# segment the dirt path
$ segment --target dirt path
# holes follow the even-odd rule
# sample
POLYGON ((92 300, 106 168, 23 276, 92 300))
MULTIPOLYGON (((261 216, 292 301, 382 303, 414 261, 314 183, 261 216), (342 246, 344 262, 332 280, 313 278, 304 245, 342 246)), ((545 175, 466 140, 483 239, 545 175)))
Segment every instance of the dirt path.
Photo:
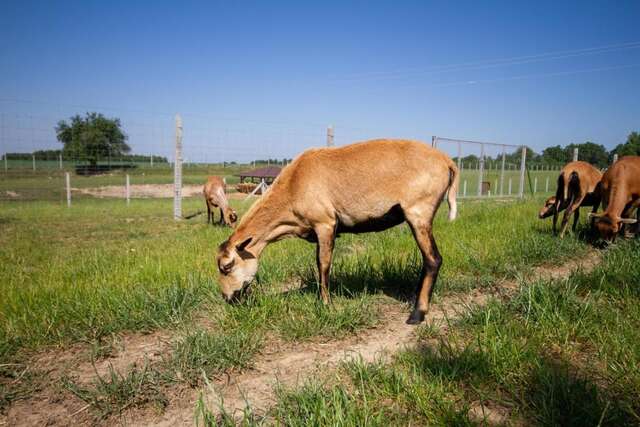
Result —
MULTIPOLYGON (((223 399, 225 409, 231 413, 241 410, 248 404, 258 413, 266 411, 274 402, 273 386, 277 383, 291 387, 312 376, 326 375, 342 361, 352 357, 360 357, 365 361, 372 361, 378 357, 386 357, 413 343, 416 327, 404 324, 410 309, 405 305, 389 299, 378 327, 369 329, 344 339, 323 343, 286 344, 276 349, 266 347, 258 358, 253 369, 213 381, 212 389, 194 390, 178 386, 164 414, 134 410, 123 415, 119 420, 127 425, 160 426, 193 425, 194 404, 200 394, 205 394, 209 408, 215 410, 223 399)), ((122 372, 133 363, 157 359, 168 346, 170 336, 165 331, 147 335, 133 334, 124 338, 114 357, 103 360, 94 366, 88 360, 78 360, 78 349, 72 348, 54 356, 45 354, 38 359, 39 363, 50 366, 49 372, 52 378, 59 378, 62 371, 70 367, 81 380, 89 381, 96 371, 102 375, 107 372, 111 364, 122 372)), ((14 402, 5 417, 0 416, 0 425, 75 425, 92 423, 87 406, 80 399, 64 400, 46 390, 27 399, 14 402)), ((437 299, 427 316, 427 322, 446 330, 450 321, 456 320, 473 306, 483 306, 492 297, 507 299, 520 287, 520 280, 509 280, 491 288, 475 290, 469 293, 452 295, 437 299)), ((600 262, 601 254, 592 249, 586 256, 554 267, 542 266, 534 269, 533 274, 528 275, 527 280, 564 278, 577 270, 589 272, 600 262)))
MULTIPOLYGON (((130 198, 174 198, 174 184, 135 184, 130 186, 130 198)), ((106 186, 86 188, 72 188, 72 191, 80 194, 93 196, 99 198, 126 198, 125 186, 114 186, 106 186)), ((203 185, 183 185, 182 190, 182 197, 198 197, 202 196, 203 185)), ((229 192, 226 196, 230 199, 244 199, 248 195, 234 192, 229 192)), ((18 195, 12 192, 6 192, 11 197, 17 197, 18 195)))
MULTIPOLYGON (((416 328, 405 323, 409 310, 405 305, 395 303, 389 305, 379 327, 367 330, 354 337, 322 344, 297 345, 287 350, 260 357, 252 370, 231 378, 226 384, 218 382, 213 384, 214 392, 208 391, 207 398, 210 409, 218 408, 223 400, 225 409, 231 413, 242 410, 248 403, 258 414, 269 408, 274 402, 273 385, 293 386, 301 381, 314 375, 322 375, 342 361, 352 357, 358 357, 367 362, 390 355, 413 343, 416 328)), ((450 296, 436 300, 425 320, 442 329, 446 329, 449 322, 457 319, 472 307, 485 305, 491 297, 509 298, 520 286, 517 280, 505 281, 493 289, 484 291, 476 290, 469 294, 450 296)), ((539 266, 527 280, 546 280, 563 278, 578 270, 585 272, 591 271, 600 262, 601 256, 598 251, 593 250, 583 258, 552 267, 539 266)), ((136 425, 159 426, 192 425, 194 403, 200 391, 197 391, 187 404, 181 404, 169 409, 161 418, 134 421, 136 425)))

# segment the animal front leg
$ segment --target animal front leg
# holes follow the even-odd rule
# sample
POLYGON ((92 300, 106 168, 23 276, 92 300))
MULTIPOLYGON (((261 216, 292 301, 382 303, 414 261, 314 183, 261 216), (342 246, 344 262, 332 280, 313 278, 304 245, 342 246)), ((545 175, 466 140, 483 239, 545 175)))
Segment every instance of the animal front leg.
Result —
POLYGON ((581 197, 576 201, 572 196, 571 202, 565 211, 562 221, 561 226, 560 234, 560 238, 564 238, 563 237, 568 227, 569 217, 579 208, 584 198, 585 197, 581 197))
POLYGON ((579 220, 579 212, 580 210, 578 206, 575 210, 574 215, 574 219, 572 227, 572 231, 575 232, 576 230, 577 224, 579 220))
MULTIPOLYGON (((597 199, 594 203, 591 213, 594 214, 596 213, 600 204, 600 199, 597 199)), ((590 218, 590 225, 592 229, 594 227, 595 217, 591 215, 590 218)))
POLYGON ((318 241, 316 255, 319 278, 319 290, 321 299, 324 304, 328 304, 330 301, 329 286, 329 281, 335 237, 335 225, 324 225, 315 228, 318 241))
POLYGON ((557 224, 558 214, 557 210, 556 210, 553 215, 553 226, 552 228, 554 236, 557 232, 557 224))
POLYGON ((208 202, 206 203, 207 207, 207 224, 211 223, 209 222, 213 223, 212 214, 212 212, 209 204, 208 202))

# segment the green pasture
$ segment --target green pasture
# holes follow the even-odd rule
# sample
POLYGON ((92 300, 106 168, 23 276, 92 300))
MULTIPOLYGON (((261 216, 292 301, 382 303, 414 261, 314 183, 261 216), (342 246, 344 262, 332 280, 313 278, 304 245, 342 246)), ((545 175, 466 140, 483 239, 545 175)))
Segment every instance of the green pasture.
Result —
MULTIPOLYGON (((342 236, 337 243, 333 273, 334 308, 330 310, 316 304, 314 246, 299 239, 288 240, 272 245, 266 250, 261 263, 254 294, 244 305, 230 306, 222 303, 217 290, 214 258, 216 247, 231 233, 229 228, 207 226, 204 215, 188 221, 175 222, 171 217, 171 200, 132 200, 130 206, 114 199, 78 199, 70 208, 55 202, 2 202, 0 209, 0 354, 10 355, 19 350, 80 341, 95 341, 119 332, 183 326, 192 321, 194 315, 207 317, 223 327, 215 329, 227 335, 255 331, 257 337, 271 331, 285 339, 305 339, 320 335, 341 335, 375 323, 379 296, 411 293, 419 272, 421 259, 408 227, 403 225, 382 233, 342 236)), ((586 250, 586 244, 573 236, 560 241, 551 235, 548 224, 535 218, 540 200, 527 199, 509 202, 473 201, 461 202, 459 219, 449 224, 441 211, 434 229, 444 261, 435 298, 449 292, 465 292, 473 288, 492 285, 497 279, 522 275, 534 265, 548 262, 559 263, 586 250)), ((201 199, 184 199, 184 212, 194 212, 202 207, 201 199)), ((234 201, 234 207, 244 213, 250 202, 234 201)))
MULTIPOLYGON (((7 172, 0 170, 0 200, 30 200, 55 201, 66 204, 65 171, 71 172, 71 188, 95 188, 105 186, 125 186, 126 174, 130 176, 130 185, 159 184, 172 184, 174 180, 174 172, 166 163, 152 167, 143 164, 136 168, 125 170, 115 170, 107 174, 91 176, 77 176, 72 167, 65 170, 53 168, 42 168, 35 171, 25 168, 9 168, 7 172)), ((209 175, 224 176, 233 192, 233 185, 239 181, 238 173, 252 168, 250 165, 223 165, 186 164, 183 168, 183 185, 203 185, 209 175)), ((499 170, 486 169, 481 180, 486 183, 490 196, 518 196, 520 189, 520 170, 506 170, 502 178, 499 170), (511 182, 511 191, 509 194, 509 182, 511 182)), ((529 195, 537 195, 554 193, 558 171, 539 171, 529 171, 525 176, 524 194, 529 195)), ((459 197, 478 197, 479 171, 464 169, 460 176, 459 197)), ((74 193, 73 198, 91 197, 74 193)))

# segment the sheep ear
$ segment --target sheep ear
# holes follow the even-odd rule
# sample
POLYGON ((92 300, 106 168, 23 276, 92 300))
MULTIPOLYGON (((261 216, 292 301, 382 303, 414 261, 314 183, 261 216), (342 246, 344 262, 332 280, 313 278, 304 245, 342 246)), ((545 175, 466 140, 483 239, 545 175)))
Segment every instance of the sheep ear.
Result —
POLYGON ((236 250, 239 252, 243 252, 248 244, 252 241, 252 237, 249 237, 249 238, 237 245, 236 246, 236 250))
POLYGON ((633 224, 637 222, 637 219, 631 218, 623 218, 619 221, 622 223, 627 224, 633 224))

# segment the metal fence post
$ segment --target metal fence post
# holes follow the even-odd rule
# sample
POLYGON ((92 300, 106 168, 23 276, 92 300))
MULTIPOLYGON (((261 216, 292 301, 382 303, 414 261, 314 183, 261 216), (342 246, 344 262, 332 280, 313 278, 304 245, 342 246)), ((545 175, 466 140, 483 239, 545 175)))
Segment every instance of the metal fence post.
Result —
POLYGON ((500 193, 501 197, 503 195, 504 185, 505 162, 506 160, 506 148, 503 144, 502 149, 502 160, 500 176, 500 193))
POLYGON ((537 184, 538 178, 536 177, 534 178, 534 182, 533 193, 535 194, 537 191, 537 184))
POLYGON ((178 113, 175 118, 175 124, 176 128, 175 135, 175 147, 174 170, 174 219, 179 221, 182 217, 181 195, 182 185, 182 141, 183 125, 181 117, 178 113))
POLYGON ((61 170, 63 169, 62 154, 59 154, 59 169, 61 170))
POLYGON ((478 196, 482 196, 482 184, 484 168, 485 147, 484 144, 481 144, 481 150, 479 162, 478 167, 478 196))
POLYGON ((521 162, 520 179, 520 185, 519 196, 520 198, 524 197, 524 185, 525 179, 526 157, 526 146, 522 146, 521 162))
POLYGON ((334 146, 334 132, 333 125, 329 125, 327 128, 327 134, 326 143, 327 147, 331 147, 334 146))
POLYGON ((154 166, 153 164, 153 154, 151 154, 150 157, 150 167, 154 168, 152 167, 154 166))
POLYGON ((467 187, 467 180, 464 180, 463 185, 463 197, 466 197, 467 187))
POLYGON ((33 171, 36 171, 36 167, 35 154, 32 154, 32 167, 33 171))
POLYGON ((128 173, 126 176, 125 194, 126 196, 126 202, 128 206, 130 203, 130 177, 128 173))
POLYGON ((545 192, 546 193, 548 193, 549 189, 549 177, 546 177, 545 192))
POLYGON ((578 159, 578 148, 574 148, 573 153, 573 161, 577 161, 578 159))
POLYGON ((508 195, 511 195, 512 191, 512 178, 509 178, 508 187, 508 195))
POLYGON ((613 155, 613 162, 611 163, 614 163, 618 161, 618 155, 617 153, 613 155))
POLYGON ((5 153, 4 156, 4 165, 5 173, 8 172, 8 164, 7 153, 5 153))
POLYGON ((436 136, 432 136, 432 146, 433 148, 437 148, 437 138, 436 136))
POLYGON ((71 207, 71 194, 70 177, 70 173, 68 172, 65 173, 66 188, 67 206, 70 207, 71 207))

